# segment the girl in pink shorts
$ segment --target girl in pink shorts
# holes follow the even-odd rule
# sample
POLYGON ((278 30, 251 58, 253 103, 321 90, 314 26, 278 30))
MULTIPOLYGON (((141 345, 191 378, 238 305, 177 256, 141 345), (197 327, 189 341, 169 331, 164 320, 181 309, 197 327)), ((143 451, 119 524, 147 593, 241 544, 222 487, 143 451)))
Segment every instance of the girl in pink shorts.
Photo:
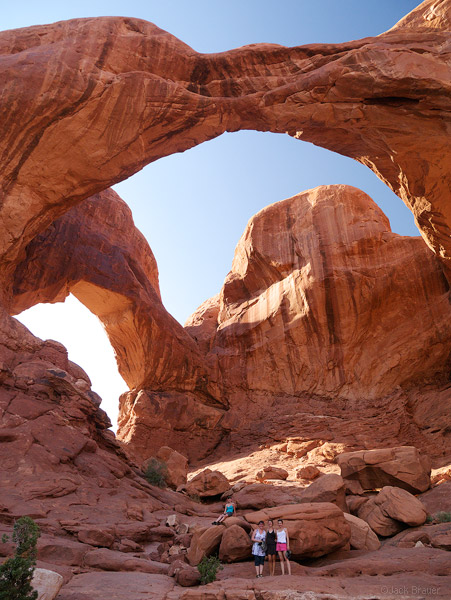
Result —
POLYGON ((290 562, 287 556, 287 550, 290 550, 289 545, 289 538, 287 529, 283 527, 283 520, 278 518, 278 527, 276 530, 276 550, 278 553, 281 566, 282 574, 283 576, 285 573, 285 563, 286 563, 288 574, 291 575, 291 567, 290 562))

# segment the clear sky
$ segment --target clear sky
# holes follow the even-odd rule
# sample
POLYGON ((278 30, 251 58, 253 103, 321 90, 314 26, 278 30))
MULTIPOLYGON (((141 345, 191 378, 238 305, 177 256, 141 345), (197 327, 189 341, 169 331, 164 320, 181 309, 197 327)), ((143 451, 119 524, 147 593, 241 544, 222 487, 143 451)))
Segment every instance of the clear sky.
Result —
MULTIPOLYGON (((231 265, 234 249, 250 217, 267 205, 318 185, 342 183, 361 188, 375 200, 389 217, 393 231, 405 235, 418 235, 411 213, 403 204, 369 169, 350 159, 284 135, 255 132, 239 132, 222 136, 186 152, 159 160, 114 188, 132 209, 136 225, 145 234, 158 262, 163 301, 168 311, 182 323, 206 299, 218 292, 231 265)), ((255 42, 271 42, 289 46, 325 42, 341 42, 380 34, 421 3, 416 0, 203 0, 83 0, 72 3, 44 0, 4 3, 0 16, 0 29, 10 29, 74 18, 111 15, 131 16, 151 21, 175 35, 199 52, 218 52, 255 42)), ((93 387, 104 399, 103 407, 115 422, 118 395, 127 388, 117 372, 112 350, 102 328, 95 317, 72 297, 62 305, 40 305, 25 312, 18 318, 42 339, 55 339, 65 344, 71 358, 85 369, 93 381, 93 387)))

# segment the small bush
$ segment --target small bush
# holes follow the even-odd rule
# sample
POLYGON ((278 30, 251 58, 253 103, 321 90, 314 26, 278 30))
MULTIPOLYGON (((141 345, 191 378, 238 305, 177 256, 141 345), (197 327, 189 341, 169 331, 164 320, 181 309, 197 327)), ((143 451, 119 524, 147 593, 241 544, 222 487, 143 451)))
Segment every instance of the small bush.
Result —
POLYGON ((168 474, 167 471, 167 467, 165 463, 155 458, 152 458, 149 463, 144 473, 144 478, 151 484, 157 486, 161 488, 166 487, 166 479, 168 474))
POLYGON ((201 503, 201 499, 199 495, 195 493, 194 494, 190 494, 189 497, 191 500, 197 503, 201 503))
MULTIPOLYGON (((30 517, 22 517, 16 521, 14 525, 12 538, 16 545, 15 556, 6 560, 0 567, 0 600, 36 600, 38 596, 38 592, 32 589, 31 582, 36 562, 37 552, 37 541, 40 535, 40 531, 38 526, 30 517)), ((4 541, 5 535, 1 540, 4 541)))
POLYGON ((201 584, 204 585, 212 582, 216 580, 217 571, 223 568, 217 556, 211 556, 209 557, 204 557, 199 564, 197 568, 201 577, 201 584))
POLYGON ((433 520, 437 523, 451 522, 451 513, 443 511, 440 511, 433 516, 433 520))

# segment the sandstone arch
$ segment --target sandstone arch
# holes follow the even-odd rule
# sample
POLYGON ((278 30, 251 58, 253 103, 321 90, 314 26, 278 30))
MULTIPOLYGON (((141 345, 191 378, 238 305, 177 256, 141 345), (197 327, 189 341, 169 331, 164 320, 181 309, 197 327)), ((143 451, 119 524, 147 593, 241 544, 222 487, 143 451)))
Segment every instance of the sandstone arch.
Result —
POLYGON ((15 260, 29 241, 71 206, 125 178, 156 158, 184 150, 227 131, 247 129, 288 133, 364 162, 412 208, 425 241, 443 258, 450 258, 450 210, 447 194, 449 105, 448 28, 449 0, 427 1, 391 30, 375 38, 334 45, 325 44, 290 48, 261 44, 212 55, 199 54, 169 34, 148 22, 126 18, 83 19, 4 32, 0 36, 0 65, 3 75, 1 138, 2 176, 0 227, 0 254, 3 264, 4 298, 7 303, 15 260))

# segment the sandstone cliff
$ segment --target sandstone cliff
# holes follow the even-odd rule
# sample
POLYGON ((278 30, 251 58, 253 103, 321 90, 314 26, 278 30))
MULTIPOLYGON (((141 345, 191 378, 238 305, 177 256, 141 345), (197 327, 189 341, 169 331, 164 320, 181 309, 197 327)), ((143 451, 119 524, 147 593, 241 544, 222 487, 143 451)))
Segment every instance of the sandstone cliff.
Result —
POLYGON ((2 289, 5 302, 9 303, 12 272, 30 240, 75 204, 125 178, 155 159, 183 150, 227 131, 255 129, 289 134, 339 152, 366 164, 405 201, 414 213, 425 240, 441 257, 450 258, 450 213, 446 175, 449 171, 449 99, 448 0, 426 0, 406 21, 383 35, 342 44, 322 44, 289 48, 265 44, 248 46, 220 54, 199 54, 179 40, 150 23, 130 18, 81 19, 0 33, 0 68, 3 83, 0 107, 3 116, 0 127, 1 174, 0 253, 2 260, 2 289))

